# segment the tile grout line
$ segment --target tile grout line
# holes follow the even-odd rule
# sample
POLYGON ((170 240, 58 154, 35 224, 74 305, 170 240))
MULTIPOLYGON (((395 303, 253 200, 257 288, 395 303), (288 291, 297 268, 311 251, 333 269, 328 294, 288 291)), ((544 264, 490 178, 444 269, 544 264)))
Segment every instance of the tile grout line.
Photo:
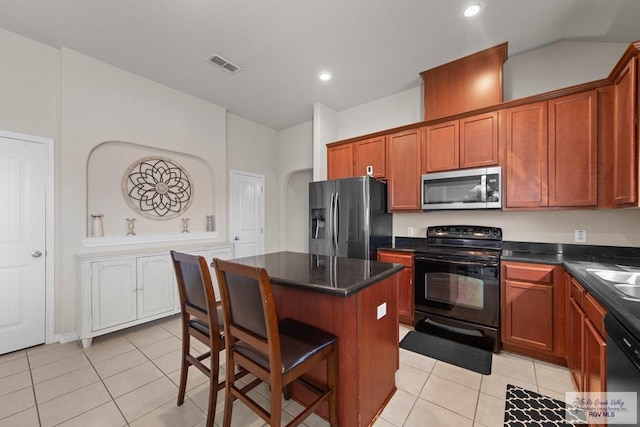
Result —
POLYGON ((31 388, 33 395, 34 403, 38 420, 38 423, 41 427, 42 423, 40 412, 40 409, 38 403, 37 397, 35 391, 35 386, 30 362, 28 353, 25 349, 25 357, 27 361, 27 366, 29 370, 29 373, 31 381, 31 388))

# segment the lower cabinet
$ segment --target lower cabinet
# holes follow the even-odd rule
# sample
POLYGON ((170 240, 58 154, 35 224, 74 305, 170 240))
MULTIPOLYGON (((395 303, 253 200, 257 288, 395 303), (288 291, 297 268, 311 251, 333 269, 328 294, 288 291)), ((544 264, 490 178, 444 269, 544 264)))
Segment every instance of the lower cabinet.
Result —
POLYGON ((566 361, 576 389, 582 392, 606 392, 606 333, 603 322, 607 310, 571 276, 567 275, 570 281, 569 300, 567 311, 568 315, 568 332, 567 336, 568 348, 566 361))
MULTIPOLYGON (((78 332, 84 347, 90 346, 93 337, 108 333, 177 313, 180 309, 178 293, 173 267, 168 249, 121 254, 92 253, 78 256, 79 279, 78 332)), ((212 247, 188 247, 180 250, 191 254, 204 256, 209 263, 212 258, 230 259, 233 255, 233 247, 229 244, 212 247)), ((213 268, 211 272, 217 298, 219 298, 219 291, 213 268)))
POLYGON ((501 266, 501 333, 502 345, 505 350, 516 352, 552 362, 565 364, 566 301, 565 280, 562 266, 502 261, 501 266))
POLYGON ((414 305, 415 300, 414 287, 414 257, 412 253, 401 252, 388 250, 378 250, 378 261, 402 264, 405 268, 399 273, 398 305, 399 321, 402 323, 414 326, 414 305))

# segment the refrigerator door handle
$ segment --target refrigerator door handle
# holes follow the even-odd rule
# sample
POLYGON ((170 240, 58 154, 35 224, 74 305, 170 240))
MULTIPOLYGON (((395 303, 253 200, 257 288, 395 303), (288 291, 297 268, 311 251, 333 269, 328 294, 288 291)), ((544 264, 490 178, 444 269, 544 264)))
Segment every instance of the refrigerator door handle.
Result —
POLYGON ((338 238, 339 224, 338 220, 339 212, 339 205, 338 207, 339 199, 339 193, 335 193, 335 197, 333 207, 333 219, 334 217, 333 224, 333 244, 336 251, 338 250, 338 238))
POLYGON ((335 250, 334 243, 334 231, 335 227, 334 210, 335 198, 335 194, 333 191, 331 194, 331 199, 329 209, 329 213, 328 218, 329 216, 328 238, 330 239, 331 247, 334 251, 335 250))

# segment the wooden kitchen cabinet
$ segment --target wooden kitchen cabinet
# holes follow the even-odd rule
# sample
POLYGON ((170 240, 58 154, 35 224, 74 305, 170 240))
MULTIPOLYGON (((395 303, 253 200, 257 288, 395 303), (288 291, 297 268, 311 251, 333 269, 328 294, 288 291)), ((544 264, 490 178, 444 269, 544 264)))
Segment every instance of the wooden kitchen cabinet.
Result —
POLYGON ((492 166, 498 165, 498 112, 492 112, 464 118, 460 120, 460 168, 468 168, 492 166))
POLYGON ((501 114, 506 148, 506 183, 505 208, 534 209, 544 207, 594 207, 598 205, 598 180, 597 91, 594 90, 519 106, 504 110, 501 114))
POLYGON ((388 208, 389 212, 408 211, 416 211, 421 210, 421 152, 423 128, 415 128, 387 135, 387 176, 388 208))
POLYGON ((547 205, 548 197, 548 176, 547 123, 548 108, 547 101, 508 108, 501 112, 500 122, 502 126, 506 149, 506 171, 502 173, 505 180, 503 187, 506 191, 504 208, 534 208, 547 205))
POLYGON ((590 91, 561 97, 548 101, 549 124, 548 129, 548 181, 549 185, 548 200, 548 206, 553 207, 586 206, 598 206, 598 163, 597 110, 598 95, 596 90, 590 91))
POLYGON ((414 310, 415 304, 414 281, 414 257, 413 253, 402 252, 390 250, 378 250, 378 261, 385 262, 402 264, 405 268, 399 273, 398 304, 399 322, 414 327, 414 310))
POLYGON ((614 129, 613 146, 613 202, 616 207, 635 206, 638 202, 638 176, 636 131, 638 108, 637 102, 640 97, 636 92, 637 82, 637 57, 632 57, 617 76, 613 84, 614 89, 613 124, 614 129))
POLYGON ((426 173, 458 169, 460 165, 459 156, 459 120, 452 121, 426 127, 422 153, 423 153, 423 172, 426 173))
POLYGON ((567 338, 567 365, 570 371, 572 379, 577 390, 583 392, 606 392, 606 332, 604 326, 604 317, 606 313, 606 309, 572 277, 568 275, 570 282, 570 288, 567 312, 568 320, 567 325, 568 329, 567 338))
POLYGON ((384 135, 359 141, 354 143, 354 167, 353 176, 363 176, 367 175, 367 167, 370 166, 373 170, 372 177, 379 179, 386 179, 386 138, 384 135))
POLYGON ((565 348, 566 324, 566 299, 565 280, 561 266, 503 261, 501 265, 501 323, 502 345, 505 350, 512 351, 556 363, 564 363, 566 354, 565 348))
POLYGON ((354 145, 352 142, 347 144, 341 144, 327 147, 327 179, 336 179, 353 177, 354 161, 354 145))
POLYGON ((484 114, 478 115, 426 127, 423 152, 423 173, 479 167, 493 166, 498 164, 498 115, 496 111, 484 114))

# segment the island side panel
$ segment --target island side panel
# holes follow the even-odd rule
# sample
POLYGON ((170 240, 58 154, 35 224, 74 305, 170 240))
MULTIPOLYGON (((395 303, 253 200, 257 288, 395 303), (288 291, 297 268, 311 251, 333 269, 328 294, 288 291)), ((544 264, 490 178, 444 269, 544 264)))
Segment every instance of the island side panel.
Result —
POLYGON ((394 274, 373 286, 365 289, 357 295, 359 299, 358 322, 358 352, 360 356, 358 365, 360 394, 360 413, 363 421, 362 425, 368 425, 377 416, 396 389, 395 384, 395 374, 399 366, 399 326, 398 303, 398 274, 394 274))
MULTIPOLYGON (((357 294, 347 297, 326 294, 280 286, 274 283, 272 288, 279 318, 293 318, 315 326, 333 334, 338 337, 338 362, 339 368, 338 391, 338 420, 340 426, 356 426, 361 425, 359 421, 358 382, 358 344, 357 329, 358 313, 357 294)), ((292 397, 296 400, 306 403, 312 402, 313 396, 306 388, 294 383, 291 388, 292 397)), ((311 371, 311 378, 321 384, 326 384, 326 362, 311 371)), ((327 418, 327 408, 325 404, 321 411, 322 417, 327 418)))

